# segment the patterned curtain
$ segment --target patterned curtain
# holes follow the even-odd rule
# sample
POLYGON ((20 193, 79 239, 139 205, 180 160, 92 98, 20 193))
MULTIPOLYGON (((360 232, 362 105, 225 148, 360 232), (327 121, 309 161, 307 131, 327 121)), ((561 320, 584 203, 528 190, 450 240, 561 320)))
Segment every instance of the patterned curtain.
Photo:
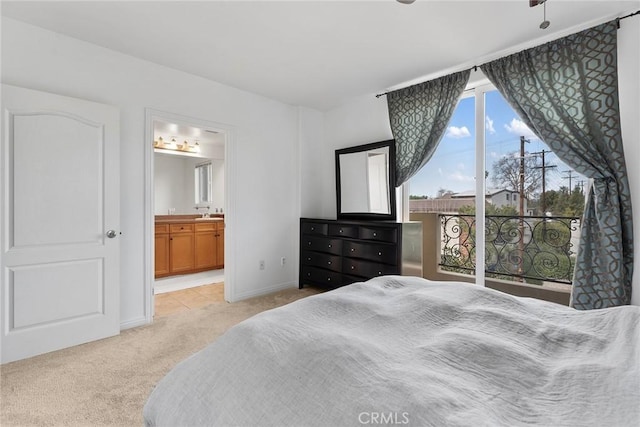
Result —
POLYGON ((432 156, 447 127, 459 99, 469 79, 470 69, 461 72, 388 93, 387 98, 390 123, 392 132, 396 142, 396 186, 400 186, 424 166, 432 156))
POLYGON ((631 199, 622 144, 618 98, 617 55, 617 24, 613 21, 483 65, 482 70, 536 135, 542 139, 562 161, 590 179, 573 281, 571 305, 578 309, 591 309, 630 304, 633 263, 633 240, 631 199))

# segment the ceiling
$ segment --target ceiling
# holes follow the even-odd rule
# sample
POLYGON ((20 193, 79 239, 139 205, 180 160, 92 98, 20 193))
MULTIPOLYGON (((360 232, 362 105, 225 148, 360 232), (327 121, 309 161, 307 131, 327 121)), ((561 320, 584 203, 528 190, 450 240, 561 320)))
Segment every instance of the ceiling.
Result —
POLYGON ((341 105, 356 97, 371 95, 466 68, 532 45, 531 39, 539 43, 638 10, 640 1, 548 0, 546 14, 552 25, 544 31, 538 27, 543 18, 543 6, 530 8, 527 0, 479 1, 448 1, 419 0, 408 6, 392 0, 312 1, 105 1, 5 1, 1 2, 2 15, 80 39, 127 54, 287 103, 325 111, 341 105))

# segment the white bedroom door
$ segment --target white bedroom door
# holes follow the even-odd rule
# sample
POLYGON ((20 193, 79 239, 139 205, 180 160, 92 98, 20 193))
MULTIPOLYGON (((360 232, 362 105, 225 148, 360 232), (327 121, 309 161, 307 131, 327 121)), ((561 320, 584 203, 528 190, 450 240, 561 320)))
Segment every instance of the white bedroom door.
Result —
POLYGON ((111 106, 2 84, 2 171, 0 188, 2 192, 1 252, 1 362, 5 363, 119 334, 119 240, 119 111, 111 106))

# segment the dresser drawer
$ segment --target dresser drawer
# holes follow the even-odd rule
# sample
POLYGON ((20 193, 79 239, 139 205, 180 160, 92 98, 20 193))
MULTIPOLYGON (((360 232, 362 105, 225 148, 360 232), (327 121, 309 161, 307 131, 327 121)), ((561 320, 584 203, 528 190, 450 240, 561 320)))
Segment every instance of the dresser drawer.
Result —
POLYGON ((363 226, 359 227, 359 239, 369 240, 380 241, 384 242, 397 243, 398 240, 397 231, 395 228, 378 228, 363 226))
POLYGON ((328 228, 328 234, 331 236, 335 236, 353 238, 358 238, 359 232, 358 226, 334 224, 330 224, 328 228))
POLYGON ((338 255, 342 255, 342 240, 338 239, 333 239, 320 237, 308 236, 302 236, 302 250, 306 250, 322 252, 338 255))
POLYGON ((315 284, 325 286, 333 287, 337 287, 342 285, 342 274, 338 272, 323 269, 310 266, 306 266, 302 268, 301 275, 301 279, 306 283, 315 284))
POLYGON ((348 275, 369 278, 385 275, 394 274, 399 274, 399 266, 376 263, 362 260, 344 258, 343 263, 343 273, 348 275))
POLYGON ((344 241, 343 246, 343 256, 346 257, 356 258, 394 265, 398 263, 398 258, 397 245, 389 244, 364 243, 357 241, 344 241))
POLYGON ((303 222, 301 228, 302 234, 321 235, 327 235, 328 228, 328 224, 324 223, 308 222, 303 222))
POLYGON ((324 253, 315 252, 307 251, 302 252, 301 262, 303 266, 313 266, 320 267, 339 272, 343 271, 342 270, 342 257, 336 255, 332 255, 324 253))

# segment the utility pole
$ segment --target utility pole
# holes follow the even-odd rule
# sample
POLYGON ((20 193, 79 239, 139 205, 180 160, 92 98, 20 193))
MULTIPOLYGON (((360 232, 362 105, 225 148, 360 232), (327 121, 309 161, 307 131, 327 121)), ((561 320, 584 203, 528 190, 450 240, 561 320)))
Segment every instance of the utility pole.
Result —
POLYGON ((578 177, 577 175, 573 175, 573 171, 571 170, 564 170, 563 173, 567 173, 568 175, 563 177, 563 179, 568 179, 569 181, 569 197, 572 193, 572 179, 578 177))
POLYGON ((542 188, 541 205, 542 215, 546 215, 546 174, 546 168, 554 168, 558 165, 546 165, 545 160, 545 153, 552 152, 543 150, 541 152, 531 153, 535 155, 541 154, 542 165, 534 168, 538 169, 542 169, 542 188))
POLYGON ((577 186, 579 186, 581 190, 581 191, 584 195, 584 186, 585 182, 584 180, 580 180, 577 182, 577 186))
POLYGON ((519 214, 521 218, 524 216, 524 192, 525 170, 525 151, 524 146, 525 142, 530 142, 524 136, 520 136, 520 153, 519 176, 519 214))
POLYGON ((523 272, 524 252, 524 192, 525 170, 525 155, 524 144, 530 142, 524 136, 520 136, 520 159, 519 176, 520 180, 519 185, 519 216, 520 240, 519 242, 520 258, 518 270, 521 277, 521 282, 525 281, 522 276, 523 272))

